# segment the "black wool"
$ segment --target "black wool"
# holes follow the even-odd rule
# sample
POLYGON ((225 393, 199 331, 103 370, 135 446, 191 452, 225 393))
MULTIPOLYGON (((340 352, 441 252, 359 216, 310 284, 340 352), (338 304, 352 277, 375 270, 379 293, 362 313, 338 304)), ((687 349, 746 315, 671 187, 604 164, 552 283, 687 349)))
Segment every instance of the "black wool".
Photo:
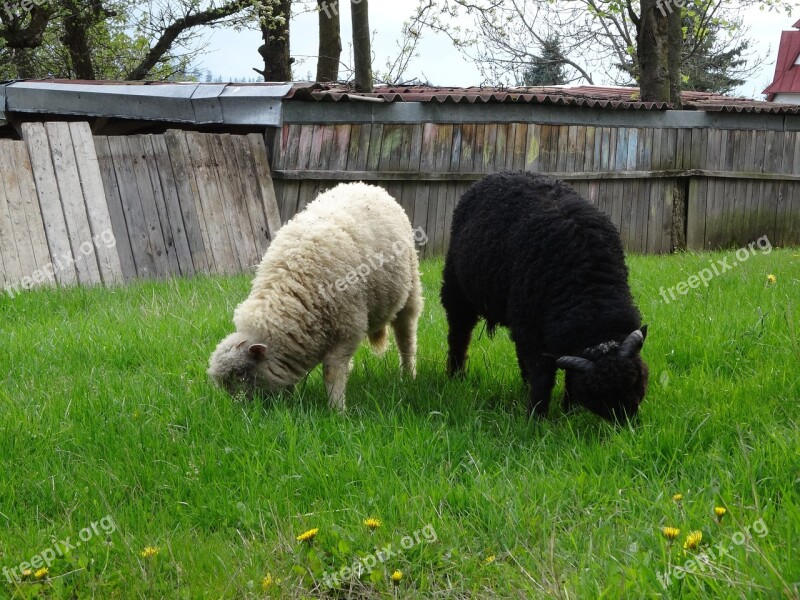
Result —
POLYGON ((452 375, 464 370, 471 333, 479 318, 484 318, 491 333, 498 324, 508 328, 515 344, 522 376, 531 386, 529 410, 541 416, 547 412, 558 366, 566 370, 565 407, 576 403, 609 420, 635 415, 647 386, 647 368, 639 354, 647 332, 631 296, 621 237, 609 218, 562 181, 530 173, 496 173, 479 180, 464 193, 454 211, 450 244, 445 263, 441 299, 447 315, 449 328, 448 372, 452 375))

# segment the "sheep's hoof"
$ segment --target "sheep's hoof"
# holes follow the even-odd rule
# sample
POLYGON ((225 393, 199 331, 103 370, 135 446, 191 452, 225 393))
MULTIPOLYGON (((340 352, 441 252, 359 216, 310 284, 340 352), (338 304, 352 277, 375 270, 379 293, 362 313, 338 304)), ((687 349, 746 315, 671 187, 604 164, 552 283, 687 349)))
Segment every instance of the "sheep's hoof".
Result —
POLYGON ((339 401, 329 401, 329 409, 338 413, 343 414, 346 412, 346 408, 345 403, 343 398, 339 401))

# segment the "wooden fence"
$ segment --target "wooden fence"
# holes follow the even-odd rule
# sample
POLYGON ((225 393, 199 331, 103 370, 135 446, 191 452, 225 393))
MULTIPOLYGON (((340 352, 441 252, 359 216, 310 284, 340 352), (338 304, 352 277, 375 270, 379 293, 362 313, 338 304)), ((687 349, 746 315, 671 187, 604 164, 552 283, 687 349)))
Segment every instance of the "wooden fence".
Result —
POLYGON ((236 273, 254 268, 281 224, 262 135, 206 134, 171 130, 162 135, 92 136, 87 122, 23 123, 23 141, 0 140, 0 285, 13 294, 38 284, 113 284, 139 277, 160 277, 206 273, 236 273))
POLYGON ((403 205, 414 225, 425 229, 430 241, 423 251, 428 255, 440 254, 447 246, 453 208, 463 190, 485 174, 502 170, 527 170, 545 173, 570 181, 578 191, 608 214, 621 233, 628 251, 663 254, 677 248, 708 249, 744 244, 765 234, 775 244, 800 244, 800 150, 800 132, 698 128, 608 127, 514 122, 492 123, 372 123, 286 123, 273 141, 273 171, 282 219, 288 220, 322 190, 344 180, 372 181, 385 187, 403 205))
POLYGON ((453 208, 466 187, 485 174, 502 170, 526 170, 547 173, 567 180, 612 218, 630 252, 665 253, 677 248, 704 249, 740 245, 766 235, 773 245, 800 245, 800 132, 778 129, 719 129, 714 127, 565 125, 508 120, 499 122, 376 122, 374 115, 370 122, 288 122, 274 132, 271 169, 261 134, 235 135, 168 130, 164 135, 92 136, 87 122, 23 123, 23 141, 0 140, 0 286, 16 291, 37 284, 111 284, 136 278, 211 273, 237 273, 255 267, 278 228, 322 191, 342 181, 368 180, 384 186, 405 209, 415 227, 422 227, 429 238, 422 255, 439 255, 447 248, 453 208))

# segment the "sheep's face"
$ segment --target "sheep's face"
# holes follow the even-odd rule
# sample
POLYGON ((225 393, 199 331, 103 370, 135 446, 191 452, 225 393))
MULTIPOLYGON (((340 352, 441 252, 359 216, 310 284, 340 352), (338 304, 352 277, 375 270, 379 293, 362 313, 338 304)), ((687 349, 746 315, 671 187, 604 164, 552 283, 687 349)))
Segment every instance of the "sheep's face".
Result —
POLYGON ((648 367, 639 355, 647 333, 647 325, 629 335, 623 343, 610 342, 598 345, 583 352, 581 357, 561 357, 555 363, 566 370, 565 387, 570 403, 580 404, 592 412, 610 421, 622 422, 635 416, 646 391, 648 380, 648 367))
POLYGON ((234 396, 242 394, 251 399, 255 394, 268 395, 275 393, 287 385, 279 380, 268 370, 268 349, 264 344, 256 343, 243 334, 237 332, 230 335, 221 341, 210 358, 208 373, 212 380, 219 386, 234 396))

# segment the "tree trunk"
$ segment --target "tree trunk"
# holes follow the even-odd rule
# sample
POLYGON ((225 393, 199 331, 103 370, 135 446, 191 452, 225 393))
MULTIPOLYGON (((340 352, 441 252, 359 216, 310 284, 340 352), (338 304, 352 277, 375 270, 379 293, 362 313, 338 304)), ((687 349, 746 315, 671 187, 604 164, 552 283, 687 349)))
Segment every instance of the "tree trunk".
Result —
POLYGON ((61 40, 69 55, 74 78, 88 80, 94 80, 95 76, 92 58, 91 47, 88 37, 88 32, 97 20, 102 20, 105 16, 100 6, 95 7, 82 5, 74 1, 64 3, 70 16, 64 19, 64 29, 61 40), (95 8, 100 10, 96 13, 95 8))
POLYGON ((34 55, 34 50, 28 48, 14 49, 12 63, 15 64, 17 77, 23 79, 40 77, 43 75, 37 71, 37 67, 34 55))
POLYGON ((338 0, 330 2, 323 0, 318 0, 319 14, 319 50, 316 80, 320 82, 332 82, 337 80, 342 49, 340 30, 339 4, 338 0))
POLYGON ((670 88, 670 97, 672 102, 676 109, 682 109, 682 100, 681 96, 682 84, 681 62, 682 62, 681 52, 683 44, 682 17, 682 9, 676 8, 668 17, 668 61, 670 88))
POLYGON ((637 54, 640 72, 639 74, 640 100, 650 102, 654 101, 671 102, 668 52, 668 20, 666 11, 675 10, 679 12, 679 8, 673 6, 670 0, 641 0, 641 9, 640 22, 637 28, 637 54))
POLYGON ((264 43, 258 50, 264 61, 264 70, 254 69, 263 76, 265 81, 274 81, 287 82, 292 80, 290 49, 290 28, 289 24, 291 16, 291 0, 279 0, 277 8, 274 15, 283 19, 269 21, 267 16, 262 18, 261 30, 264 43))
POLYGON ((373 89, 373 77, 371 65, 371 44, 368 14, 368 0, 351 0, 351 6, 353 37, 353 47, 355 67, 355 91, 371 93, 373 89))

